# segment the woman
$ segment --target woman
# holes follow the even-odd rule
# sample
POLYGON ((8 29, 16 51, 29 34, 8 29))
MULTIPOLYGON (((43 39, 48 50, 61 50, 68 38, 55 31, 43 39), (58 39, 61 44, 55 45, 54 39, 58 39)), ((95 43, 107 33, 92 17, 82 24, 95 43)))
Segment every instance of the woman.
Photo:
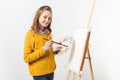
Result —
POLYGON ((53 51, 52 44, 53 46, 53 42, 51 37, 51 33, 52 31, 50 25, 51 27, 52 15, 52 11, 50 7, 48 6, 44 6, 40 7, 37 11, 35 16, 33 20, 33 23, 30 30, 27 33, 25 37, 24 50, 24 60, 27 64, 28 62, 28 66, 30 74, 32 75, 34 80, 53 80, 54 76, 54 71, 56 67, 56 65, 54 57, 55 53, 58 53, 59 51, 60 50, 53 51))

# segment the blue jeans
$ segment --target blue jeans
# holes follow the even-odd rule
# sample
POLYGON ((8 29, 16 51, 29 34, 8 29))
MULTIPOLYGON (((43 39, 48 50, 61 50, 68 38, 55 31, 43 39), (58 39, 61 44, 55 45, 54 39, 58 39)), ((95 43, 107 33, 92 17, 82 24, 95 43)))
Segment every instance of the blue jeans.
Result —
POLYGON ((53 80, 54 76, 54 73, 50 73, 50 74, 39 76, 33 76, 33 79, 36 80, 53 80))

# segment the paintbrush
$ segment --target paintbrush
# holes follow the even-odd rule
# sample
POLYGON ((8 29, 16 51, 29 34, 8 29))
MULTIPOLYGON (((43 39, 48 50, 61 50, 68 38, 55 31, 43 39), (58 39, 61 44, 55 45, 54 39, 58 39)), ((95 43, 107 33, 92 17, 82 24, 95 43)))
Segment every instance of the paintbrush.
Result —
MULTIPOLYGON (((63 46, 68 47, 68 45, 65 45, 58 42, 52 41, 52 42, 63 46)), ((45 38, 44 38, 43 39, 47 41, 49 40, 45 38)))

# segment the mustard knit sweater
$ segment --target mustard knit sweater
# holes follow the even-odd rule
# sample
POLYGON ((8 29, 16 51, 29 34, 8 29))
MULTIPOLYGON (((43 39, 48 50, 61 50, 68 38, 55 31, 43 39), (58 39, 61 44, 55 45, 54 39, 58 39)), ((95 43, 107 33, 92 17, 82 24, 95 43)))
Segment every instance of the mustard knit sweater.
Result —
POLYGON ((27 64, 28 62, 28 65, 29 71, 32 76, 39 76, 47 74, 54 72, 54 71, 56 67, 55 60, 54 56, 53 49, 51 46, 49 49, 50 50, 44 51, 44 49, 42 47, 44 46, 46 42, 43 38, 45 38, 49 40, 51 39, 50 35, 49 33, 45 34, 42 34, 38 33, 40 34, 34 33, 34 32, 33 30, 29 30, 26 35, 25 37, 24 50, 24 60, 27 64))

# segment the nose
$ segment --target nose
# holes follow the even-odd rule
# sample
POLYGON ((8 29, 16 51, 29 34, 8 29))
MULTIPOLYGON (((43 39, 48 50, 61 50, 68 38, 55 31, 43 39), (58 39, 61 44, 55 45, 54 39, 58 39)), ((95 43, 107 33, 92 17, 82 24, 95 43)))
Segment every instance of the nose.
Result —
POLYGON ((49 21, 49 18, 46 18, 46 21, 49 21))

